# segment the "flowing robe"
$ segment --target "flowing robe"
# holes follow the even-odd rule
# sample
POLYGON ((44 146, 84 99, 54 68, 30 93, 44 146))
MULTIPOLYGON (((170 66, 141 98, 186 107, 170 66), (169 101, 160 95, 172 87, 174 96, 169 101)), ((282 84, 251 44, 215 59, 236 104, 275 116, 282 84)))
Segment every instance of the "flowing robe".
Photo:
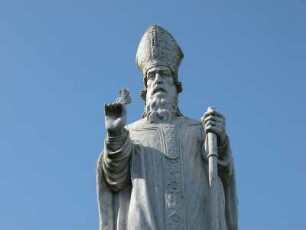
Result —
MULTIPOLYGON (((107 137, 104 150, 98 159, 97 170, 97 186, 100 224, 100 230, 159 230, 169 229, 178 230, 182 229, 189 230, 210 230, 210 195, 207 156, 205 142, 206 137, 202 123, 182 116, 168 123, 150 124, 146 119, 142 119, 126 127, 125 131, 122 135, 115 138, 107 137)), ((233 162, 229 142, 224 146, 218 147, 219 158, 218 162, 219 186, 219 222, 220 230, 238 230, 237 217, 237 204, 235 180, 233 162)))

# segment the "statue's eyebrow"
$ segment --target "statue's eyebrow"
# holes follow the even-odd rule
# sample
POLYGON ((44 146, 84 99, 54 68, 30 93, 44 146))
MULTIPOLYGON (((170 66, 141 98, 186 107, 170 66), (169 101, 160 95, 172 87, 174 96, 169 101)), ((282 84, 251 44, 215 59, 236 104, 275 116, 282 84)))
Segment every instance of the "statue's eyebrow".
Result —
POLYGON ((172 73, 171 70, 165 69, 155 69, 157 70, 152 70, 147 72, 147 76, 151 75, 149 74, 154 74, 158 73, 162 75, 165 74, 171 74, 172 73))

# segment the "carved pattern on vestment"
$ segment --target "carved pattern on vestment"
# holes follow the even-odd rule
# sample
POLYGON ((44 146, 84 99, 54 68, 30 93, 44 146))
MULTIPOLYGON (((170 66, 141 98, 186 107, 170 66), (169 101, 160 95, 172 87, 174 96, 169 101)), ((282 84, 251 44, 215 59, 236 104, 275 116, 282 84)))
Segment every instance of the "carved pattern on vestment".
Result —
POLYGON ((163 129, 163 131, 165 142, 165 149, 164 166, 164 170, 165 206, 166 221, 167 229, 185 229, 185 213, 183 184, 183 180, 182 169, 183 171, 182 161, 179 149, 179 131, 177 126, 171 126, 168 128, 163 129))

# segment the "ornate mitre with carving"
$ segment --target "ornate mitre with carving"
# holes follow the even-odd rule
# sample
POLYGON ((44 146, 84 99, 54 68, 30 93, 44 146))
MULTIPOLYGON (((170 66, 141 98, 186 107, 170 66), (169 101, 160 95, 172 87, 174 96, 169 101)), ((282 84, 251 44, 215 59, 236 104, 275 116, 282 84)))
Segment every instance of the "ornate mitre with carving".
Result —
POLYGON ((177 73, 180 64, 182 59, 183 59, 184 55, 181 49, 176 41, 170 33, 161 27, 156 25, 151 25, 148 29, 144 34, 139 44, 138 49, 136 55, 136 63, 139 69, 146 75, 147 70, 155 66, 166 66, 170 68, 174 73, 177 73))

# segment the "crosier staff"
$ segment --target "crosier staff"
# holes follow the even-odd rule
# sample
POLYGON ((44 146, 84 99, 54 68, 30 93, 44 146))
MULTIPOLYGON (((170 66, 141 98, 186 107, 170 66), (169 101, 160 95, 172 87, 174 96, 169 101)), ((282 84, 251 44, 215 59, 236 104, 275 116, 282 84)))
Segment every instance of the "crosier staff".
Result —
MULTIPOLYGON (((219 230, 219 215, 218 211, 219 206, 218 193, 219 193, 218 186, 218 161, 217 136, 214 132, 208 131, 207 135, 208 147, 208 154, 207 156, 208 160, 209 182, 211 197, 211 230, 219 230)), ((216 110, 214 107, 208 107, 207 114, 216 110)), ((204 124, 204 118, 203 116, 202 121, 204 124)))

